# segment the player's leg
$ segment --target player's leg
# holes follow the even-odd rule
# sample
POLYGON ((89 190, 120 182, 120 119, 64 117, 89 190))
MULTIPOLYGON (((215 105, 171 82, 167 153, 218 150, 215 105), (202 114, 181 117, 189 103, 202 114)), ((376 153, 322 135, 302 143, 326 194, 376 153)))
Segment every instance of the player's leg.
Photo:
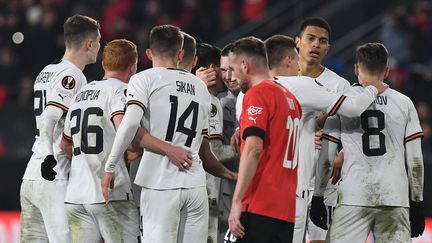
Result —
POLYGON ((293 242, 297 243, 301 243, 304 242, 306 229, 306 225, 308 216, 308 200, 307 191, 303 191, 301 196, 296 195, 296 208, 295 223, 293 237, 293 242))
POLYGON ((55 243, 59 242, 61 243, 70 242, 71 238, 66 209, 64 202, 65 195, 67 182, 66 180, 58 180, 50 181, 42 180, 38 184, 38 189, 35 190, 39 192, 37 201, 39 201, 39 208, 43 217, 44 222, 48 237, 50 243, 55 243))
POLYGON ((33 202, 34 195, 33 194, 38 192, 34 192, 34 183, 37 183, 38 181, 23 180, 21 186, 20 192, 21 214, 21 242, 40 243, 44 242, 48 242, 48 237, 44 225, 43 219, 39 209, 33 202))
POLYGON ((73 243, 88 242, 102 242, 102 238, 100 233, 99 228, 93 217, 86 209, 84 205, 78 204, 69 204, 65 204, 67 211, 68 222, 69 222, 71 233, 73 243))
POLYGON ((219 198, 219 204, 218 202, 220 212, 219 223, 218 229, 219 229, 218 243, 223 243, 226 232, 229 226, 228 225, 228 221, 229 213, 231 208, 232 196, 234 192, 235 187, 235 183, 232 182, 222 178, 221 183, 219 198))
POLYGON ((394 242, 411 242, 411 238, 409 216, 409 209, 401 207, 380 207, 376 209, 375 224, 373 230, 373 232, 375 243, 394 242))
POLYGON ((181 189, 181 200, 183 203, 181 210, 181 218, 178 236, 178 243, 198 243, 207 242, 208 234, 208 229, 209 209, 208 202, 207 191, 205 187, 196 187, 198 188, 185 189, 181 189))
POLYGON ((96 222, 96 223, 105 243, 126 242, 139 242, 139 217, 137 209, 133 201, 113 201, 107 204, 103 203, 99 204, 91 204, 85 205, 85 208, 96 222))
MULTIPOLYGON (((146 188, 143 188, 141 192, 141 199, 140 206, 143 229, 142 242, 151 243, 177 243, 177 237, 180 218, 180 210, 181 206, 180 195, 181 191, 180 189, 164 190, 154 190, 146 188)), ((207 196, 205 192, 205 200, 207 204, 207 196)), ((207 224, 205 224, 205 230, 207 233, 207 224)))
POLYGON ((335 209, 331 226, 330 237, 330 242, 335 243, 365 243, 369 232, 372 228, 374 218, 373 215, 372 208, 368 207, 363 207, 342 205, 338 205, 335 209))
POLYGON ((207 243, 217 243, 218 232, 219 212, 218 203, 219 199, 220 179, 215 177, 212 175, 208 173, 206 173, 206 184, 208 197, 209 209, 208 232, 208 238, 207 243))

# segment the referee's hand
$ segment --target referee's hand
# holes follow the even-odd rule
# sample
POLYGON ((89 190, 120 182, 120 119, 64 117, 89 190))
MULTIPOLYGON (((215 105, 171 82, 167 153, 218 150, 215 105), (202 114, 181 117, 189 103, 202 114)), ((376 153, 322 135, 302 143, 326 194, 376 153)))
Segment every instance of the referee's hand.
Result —
POLYGON ((325 230, 329 229, 328 228, 327 223, 327 211, 326 207, 324 203, 324 200, 322 196, 313 196, 312 201, 310 212, 310 217, 313 223, 317 226, 325 230))

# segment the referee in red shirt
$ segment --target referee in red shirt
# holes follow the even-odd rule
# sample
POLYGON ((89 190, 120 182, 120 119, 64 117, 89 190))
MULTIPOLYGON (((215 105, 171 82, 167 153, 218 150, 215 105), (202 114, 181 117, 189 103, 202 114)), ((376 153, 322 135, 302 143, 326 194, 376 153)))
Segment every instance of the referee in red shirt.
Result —
POLYGON ((301 108, 295 97, 286 89, 272 81, 268 66, 267 58, 264 43, 255 37, 246 37, 235 42, 229 54, 229 63, 232 74, 239 82, 241 89, 245 94, 240 118, 241 154, 238 178, 233 198, 229 221, 230 232, 225 236, 225 242, 270 243, 281 243, 292 242, 295 214, 295 196, 297 183, 298 142, 300 131, 301 108))

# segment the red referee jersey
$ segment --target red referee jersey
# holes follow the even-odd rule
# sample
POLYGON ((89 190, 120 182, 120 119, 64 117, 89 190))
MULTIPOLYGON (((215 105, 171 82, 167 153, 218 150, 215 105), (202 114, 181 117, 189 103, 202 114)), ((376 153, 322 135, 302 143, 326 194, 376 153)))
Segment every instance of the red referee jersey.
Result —
MULTIPOLYGON (((294 222, 295 218, 295 210, 297 179, 298 145, 298 140, 301 128, 300 121, 302 110, 295 96, 283 87, 269 80, 265 80, 247 91, 244 97, 240 119, 240 136, 244 140, 249 136, 258 136, 262 138, 264 142, 262 151, 255 175, 242 200, 242 210, 253 213, 290 222, 294 222)), ((244 141, 241 144, 241 151, 243 151, 244 145, 244 141)))

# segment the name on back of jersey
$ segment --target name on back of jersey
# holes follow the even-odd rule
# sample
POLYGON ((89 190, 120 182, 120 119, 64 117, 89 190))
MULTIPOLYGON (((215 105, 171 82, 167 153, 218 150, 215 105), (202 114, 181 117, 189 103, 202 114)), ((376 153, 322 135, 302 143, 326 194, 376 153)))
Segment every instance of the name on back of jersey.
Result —
POLYGON ((193 95, 195 95, 195 86, 192 84, 186 82, 180 81, 176 81, 177 91, 180 92, 187 93, 193 95))
POLYGON ((53 74, 53 72, 40 72, 35 81, 35 84, 40 83, 48 83, 50 79, 53 74))
POLYGON ((85 90, 77 94, 76 99, 75 97, 75 102, 77 102, 89 100, 97 100, 99 96, 100 92, 100 90, 85 90))
POLYGON ((376 100, 372 103, 374 104, 381 105, 387 105, 387 100, 388 102, 387 96, 377 96, 376 100))

